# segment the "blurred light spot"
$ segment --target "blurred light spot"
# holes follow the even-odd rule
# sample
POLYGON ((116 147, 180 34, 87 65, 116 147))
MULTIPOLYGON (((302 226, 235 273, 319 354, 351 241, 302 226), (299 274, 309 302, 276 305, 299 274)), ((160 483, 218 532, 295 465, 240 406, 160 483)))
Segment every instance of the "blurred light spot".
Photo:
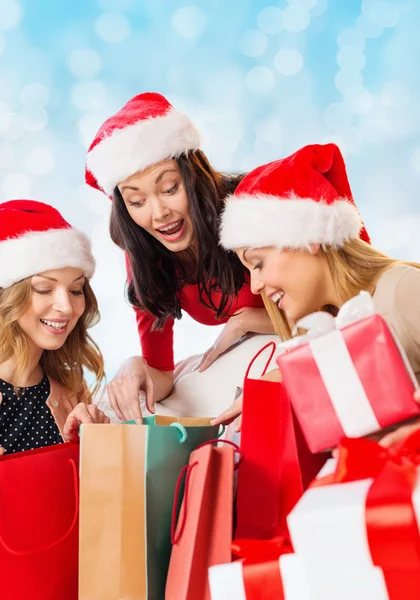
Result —
POLYGON ((262 55, 267 48, 268 40, 265 34, 258 30, 246 30, 242 35, 240 39, 240 47, 243 54, 250 57, 258 57, 262 55))
POLYGON ((251 69, 248 73, 246 79, 246 83, 249 89, 255 92, 259 93, 264 94, 268 92, 274 87, 275 83, 275 79, 274 75, 271 70, 267 67, 263 66, 258 66, 251 69))
POLYGON ((6 47, 6 40, 4 36, 0 34, 0 56, 2 55, 6 47))
POLYGON ((388 81, 383 87, 381 95, 381 100, 384 105, 391 108, 402 108, 406 106, 410 101, 410 93, 407 87, 404 83, 397 81, 388 81))
POLYGON ((89 147, 94 137, 101 126, 108 116, 108 115, 95 112, 88 112, 79 119, 78 123, 78 127, 81 138, 85 148, 89 147))
POLYGON ((80 81, 73 86, 70 93, 71 100, 74 106, 79 110, 89 112, 87 111, 104 108, 107 98, 107 90, 105 84, 100 81, 80 81))
POLYGON ((363 51, 357 48, 348 46, 340 49, 337 55, 337 62, 341 69, 345 70, 354 71, 360 71, 364 68, 366 61, 363 51))
POLYGON ((349 90, 343 95, 343 99, 344 103, 353 114, 362 114, 368 111, 372 108, 373 102, 372 96, 370 92, 366 89, 362 87, 349 90))
POLYGON ((258 15, 257 20, 258 27, 264 32, 268 34, 275 34, 281 31, 282 27, 282 14, 283 12, 280 8, 272 6, 268 6, 261 11, 258 15))
POLYGON ((96 4, 105 11, 113 11, 117 10, 121 11, 126 10, 132 8, 135 4, 135 0, 96 0, 96 4))
POLYGON ((15 0, 1 0, 0 5, 0 30, 7 30, 14 29, 20 22, 22 18, 23 14, 22 8, 19 2, 15 0))
POLYGON ((412 155, 411 158, 411 164, 415 171, 416 170, 420 175, 420 147, 419 147, 414 150, 412 155))
POLYGON ((108 12, 101 15, 95 22, 95 29, 96 33, 100 39, 107 43, 114 44, 120 43, 130 36, 131 32, 130 24, 126 17, 116 12, 108 12))
POLYGON ((281 123, 277 117, 271 117, 267 119, 259 122, 255 126, 255 132, 258 138, 267 142, 276 143, 281 144, 283 136, 283 132, 281 123))
POLYGON ((185 6, 176 11, 172 18, 172 25, 176 32, 182 37, 189 39, 197 39, 203 34, 206 28, 206 21, 207 21, 205 13, 200 9, 195 6, 185 6))
POLYGON ((14 158, 15 154, 14 148, 12 144, 8 141, 0 141, 0 167, 6 167, 11 164, 14 158))
POLYGON ((282 74, 288 76, 297 74, 302 69, 303 65, 303 58, 299 51, 293 48, 283 48, 277 52, 276 56, 274 61, 276 69, 282 74))
POLYGON ((53 155, 51 151, 48 147, 44 146, 33 146, 29 151, 26 156, 25 161, 25 167, 28 172, 33 175, 44 175, 50 172, 54 165, 54 159, 53 155))
POLYGON ((25 107, 21 114, 23 126, 25 130, 33 132, 42 131, 46 126, 48 122, 48 114, 45 109, 41 108, 33 108, 25 107))
POLYGON ((101 68, 101 60, 99 54, 91 48, 81 48, 71 52, 68 61, 68 66, 73 75, 79 78, 90 78, 96 75, 101 68))
POLYGON ((5 140, 11 141, 15 141, 20 138, 23 134, 23 128, 21 116, 11 111, 6 103, 0 103, 0 133, 1 137, 5 140))
POLYGON ((334 130, 339 130, 346 126, 350 125, 351 119, 351 115, 349 112, 347 107, 342 103, 331 103, 327 108, 324 113, 324 119, 327 126, 334 130))
POLYGON ((16 199, 28 197, 31 195, 31 191, 32 187, 31 181, 26 174, 22 173, 12 173, 5 177, 2 185, 2 189, 4 196, 8 199, 16 199))
POLYGON ((365 38, 361 31, 355 28, 349 28, 341 31, 337 38, 338 45, 342 48, 349 46, 356 47, 363 50, 365 46, 365 38))
POLYGON ((308 12, 304 9, 298 6, 289 6, 283 11, 282 18, 283 28, 289 31, 294 32, 298 32, 303 31, 309 26, 310 20, 310 16, 308 12))
POLYGON ((389 136, 389 128, 390 128, 388 111, 382 106, 375 105, 373 110, 370 111, 361 117, 360 125, 365 139, 369 142, 378 143, 384 142, 389 136))
POLYGON ((363 137, 360 131, 356 126, 348 125, 340 129, 339 134, 345 146, 347 153, 355 153, 359 151, 362 146, 363 141, 363 137))
POLYGON ((383 28, 369 20, 365 16, 361 15, 356 19, 356 26, 358 30, 362 33, 364 37, 369 38, 376 38, 380 36, 383 32, 383 28))
POLYGON ((328 0, 317 0, 317 3, 311 12, 313 16, 320 16, 325 13, 328 7, 328 0))
POLYGON ((310 10, 314 8, 317 4, 317 0, 287 0, 288 4, 292 6, 297 6, 302 8, 306 10, 310 10))
POLYGON ((22 105, 29 108, 36 107, 42 108, 47 104, 49 100, 50 94, 49 90, 43 85, 39 83, 33 83, 25 86, 22 90, 20 94, 20 100, 22 105))
POLYGON ((363 0, 362 5, 362 14, 370 21, 379 27, 386 28, 394 27, 399 22, 399 9, 387 0, 363 0))
POLYGON ((335 85, 338 90, 343 94, 352 89, 356 88, 363 87, 363 77, 361 73, 356 71, 350 71, 346 70, 344 71, 340 70, 337 74, 335 78, 335 85))

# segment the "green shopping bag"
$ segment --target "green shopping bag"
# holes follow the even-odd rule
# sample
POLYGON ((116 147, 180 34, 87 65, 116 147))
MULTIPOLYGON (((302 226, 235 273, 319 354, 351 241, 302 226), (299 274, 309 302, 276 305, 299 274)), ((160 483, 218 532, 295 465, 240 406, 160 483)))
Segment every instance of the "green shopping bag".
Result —
POLYGON ((131 600, 163 600, 171 550, 170 533, 174 493, 180 471, 188 463, 190 453, 202 443, 218 436, 218 427, 209 426, 210 419, 192 418, 179 419, 153 415, 144 419, 142 425, 128 423, 114 425, 94 424, 82 426, 80 466, 80 524, 79 547, 79 600, 114 600, 127 597, 131 600))

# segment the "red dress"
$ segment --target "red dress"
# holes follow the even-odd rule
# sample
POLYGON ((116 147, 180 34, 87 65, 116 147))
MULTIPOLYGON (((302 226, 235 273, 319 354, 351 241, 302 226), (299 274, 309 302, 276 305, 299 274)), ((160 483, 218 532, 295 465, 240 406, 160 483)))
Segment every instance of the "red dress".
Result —
MULTIPOLYGON (((174 318, 168 319, 162 329, 158 331, 152 331, 152 325, 155 320, 155 316, 148 312, 134 307, 142 351, 142 355, 149 366, 164 371, 174 371, 173 331, 174 323, 174 318)), ((181 309, 187 313, 196 321, 205 325, 214 326, 228 322, 229 316, 218 320, 214 311, 201 304, 197 284, 186 284, 178 293, 181 309)), ((248 277, 229 310, 229 314, 234 314, 242 309, 247 307, 260 308, 264 307, 262 297, 251 293, 248 277)), ((212 291, 212 299, 216 306, 220 303, 221 292, 212 291)), ((127 274, 130 278, 129 268, 127 274)))

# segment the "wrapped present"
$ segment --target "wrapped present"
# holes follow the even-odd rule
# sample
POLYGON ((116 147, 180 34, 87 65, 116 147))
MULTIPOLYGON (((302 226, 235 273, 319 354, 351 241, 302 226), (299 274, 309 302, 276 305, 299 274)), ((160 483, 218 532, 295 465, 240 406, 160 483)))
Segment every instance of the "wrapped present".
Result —
POLYGON ((211 600, 313 600, 306 582, 299 558, 291 552, 291 546, 281 537, 270 540, 243 540, 232 543, 232 551, 243 558, 231 563, 216 566, 209 569, 209 581, 211 593, 211 600))
POLYGON ((366 435, 420 415, 420 409, 413 397, 417 382, 402 347, 382 317, 376 314, 371 296, 366 291, 344 304, 336 318, 325 312, 314 313, 297 322, 297 327, 306 329, 307 333, 280 344, 278 348, 284 352, 277 359, 285 386, 310 449, 314 454, 336 446, 344 436, 357 437, 366 435))
POLYGON ((420 430, 416 430, 401 446, 387 449, 372 441, 364 439, 345 439, 340 448, 339 458, 331 473, 325 475, 326 469, 332 466, 328 463, 321 474, 304 494, 288 517, 288 526, 295 551, 307 570, 320 570, 326 562, 330 573, 340 572, 343 568, 350 570, 365 570, 373 565, 382 568, 385 572, 408 571, 420 573, 420 493, 419 466, 420 430))
POLYGON ((377 567, 354 570, 348 570, 343 565, 341 569, 332 571, 328 567, 323 570, 305 570, 306 581, 310 589, 312 600, 417 600, 420 596, 420 572, 406 570, 388 573, 377 567))

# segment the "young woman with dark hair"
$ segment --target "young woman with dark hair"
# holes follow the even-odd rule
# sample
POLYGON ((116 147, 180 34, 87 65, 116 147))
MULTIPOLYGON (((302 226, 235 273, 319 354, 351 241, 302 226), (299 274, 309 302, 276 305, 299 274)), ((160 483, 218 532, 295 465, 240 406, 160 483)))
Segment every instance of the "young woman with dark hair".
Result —
MULTIPOLYGON (((86 182, 112 198, 111 237, 116 244, 125 251, 128 275, 128 297, 135 310, 143 357, 133 357, 124 364, 108 388, 110 403, 120 419, 140 419, 139 389, 146 393, 147 408, 154 412, 154 402, 166 398, 172 391, 174 384, 173 326, 183 310, 199 322, 208 325, 226 324, 218 339, 196 364, 200 371, 205 370, 219 356, 249 332, 266 334, 273 333, 273 327, 261 299, 251 293, 247 272, 236 255, 223 249, 218 242, 219 224, 225 197, 234 192, 242 177, 225 175, 214 170, 199 147, 199 134, 187 116, 177 112, 160 94, 146 93, 132 98, 120 111, 104 122, 87 153, 86 182)), ((241 371, 238 376, 239 386, 243 376, 241 371)))

